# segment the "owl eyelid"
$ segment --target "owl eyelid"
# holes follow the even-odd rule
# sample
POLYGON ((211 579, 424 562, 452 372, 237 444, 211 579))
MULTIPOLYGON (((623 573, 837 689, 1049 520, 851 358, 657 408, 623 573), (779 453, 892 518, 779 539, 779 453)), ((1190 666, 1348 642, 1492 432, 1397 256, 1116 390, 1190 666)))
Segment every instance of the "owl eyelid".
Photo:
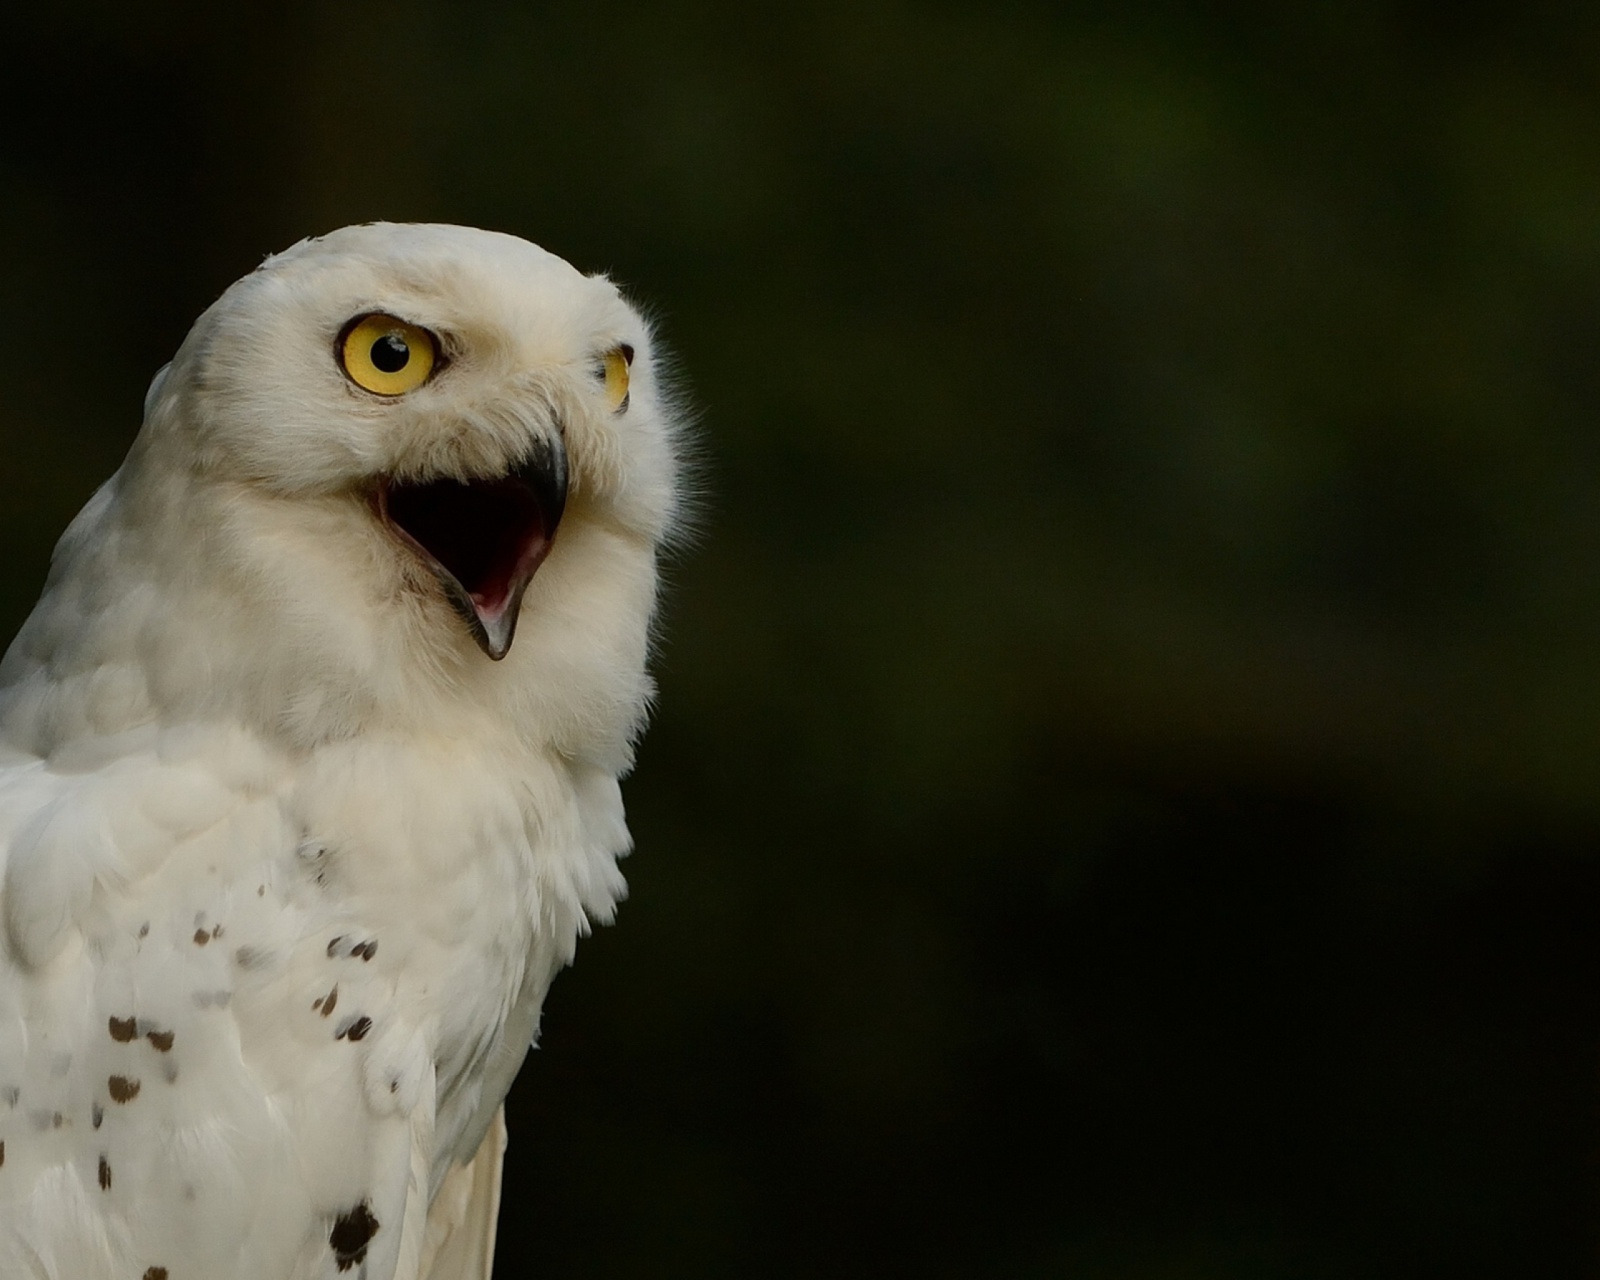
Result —
POLYGON ((421 331, 432 339, 439 354, 443 354, 445 350, 445 336, 427 325, 408 319, 393 312, 375 308, 357 311, 339 327, 334 342, 336 351, 341 349, 349 336, 357 327, 370 320, 381 319, 394 322, 398 326, 421 331))
POLYGON ((602 348, 591 357, 591 367, 598 377, 604 378, 606 358, 613 354, 620 354, 624 364, 630 371, 637 351, 631 343, 619 342, 602 348))

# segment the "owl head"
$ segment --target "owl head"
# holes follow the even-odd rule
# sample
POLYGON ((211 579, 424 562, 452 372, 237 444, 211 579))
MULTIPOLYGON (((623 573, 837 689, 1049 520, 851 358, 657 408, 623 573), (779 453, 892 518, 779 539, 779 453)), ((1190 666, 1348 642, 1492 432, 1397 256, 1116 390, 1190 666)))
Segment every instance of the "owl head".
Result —
POLYGON ((656 375, 649 327, 612 284, 514 236, 454 226, 369 224, 302 241, 232 286, 201 316, 175 358, 151 386, 142 448, 170 465, 277 497, 352 498, 390 540, 397 563, 423 567, 485 655, 500 660, 511 647, 525 590, 553 546, 571 500, 574 520, 608 520, 653 540, 671 523, 676 500, 668 419, 656 375))
POLYGON ((649 325, 612 284, 514 236, 454 226, 375 224, 347 228, 292 246, 233 285, 202 316, 148 391, 144 424, 123 467, 62 538, 44 601, 13 650, 9 680, 36 661, 60 673, 136 662, 125 715, 205 712, 207 700, 232 699, 225 712, 288 725, 297 739, 346 735, 381 718, 442 716, 456 703, 506 709, 546 726, 637 724, 650 691, 644 665, 659 546, 681 520, 675 418, 660 377, 649 325))

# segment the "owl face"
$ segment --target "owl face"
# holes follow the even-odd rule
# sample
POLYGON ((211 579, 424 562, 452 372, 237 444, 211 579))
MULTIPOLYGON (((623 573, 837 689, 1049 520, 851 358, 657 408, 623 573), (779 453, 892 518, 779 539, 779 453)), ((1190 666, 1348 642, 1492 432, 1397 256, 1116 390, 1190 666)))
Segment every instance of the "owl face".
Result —
POLYGON ((570 514, 614 522, 655 541, 670 516, 673 488, 667 426, 651 367, 649 329, 612 284, 515 237, 454 227, 377 224, 345 229, 278 254, 231 288, 204 314, 150 395, 146 429, 149 448, 179 455, 190 470, 286 501, 346 499, 386 535, 392 553, 423 565, 485 654, 499 660, 511 646, 523 594, 570 514))

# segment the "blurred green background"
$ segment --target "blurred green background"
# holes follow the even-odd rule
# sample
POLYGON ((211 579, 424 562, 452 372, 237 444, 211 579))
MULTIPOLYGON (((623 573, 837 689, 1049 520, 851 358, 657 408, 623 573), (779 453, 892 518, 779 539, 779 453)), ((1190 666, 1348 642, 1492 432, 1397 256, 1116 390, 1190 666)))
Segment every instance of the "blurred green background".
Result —
POLYGON ((544 1041, 517 1085, 500 1261, 506 1277, 1111 1277, 1571 1277, 1596 1275, 1600 1065, 1600 7, 1585 5, 1038 3, 559 4, 106 5, 11 11, 0 80, 0 323, 8 371, 0 404, 0 619, 8 635, 32 604, 56 534, 129 445, 146 380, 224 285, 299 237, 368 218, 449 220, 514 231, 622 282, 657 315, 700 414, 703 537, 671 566, 656 720, 627 793, 638 846, 620 924, 588 941, 549 1002, 544 1041))

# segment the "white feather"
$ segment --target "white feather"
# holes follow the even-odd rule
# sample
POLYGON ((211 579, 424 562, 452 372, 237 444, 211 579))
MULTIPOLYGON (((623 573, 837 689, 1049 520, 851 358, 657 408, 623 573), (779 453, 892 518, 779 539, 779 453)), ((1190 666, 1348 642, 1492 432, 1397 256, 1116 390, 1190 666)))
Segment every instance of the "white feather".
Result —
POLYGON ((147 395, 145 424, 127 460, 62 537, 43 596, 0 668, 0 1276, 76 1280, 229 1275, 239 1280, 416 1279, 426 1259, 488 1275, 503 1142, 499 1104, 529 1046, 545 991, 591 919, 608 920, 625 888, 615 862, 629 847, 617 779, 628 767, 652 689, 645 668, 658 547, 678 518, 673 425, 653 368, 649 329, 611 285, 515 238, 455 227, 376 225, 343 230, 271 258, 208 309, 147 395), (501 471, 553 436, 565 443, 571 492, 554 546, 524 597, 516 641, 502 663, 486 658, 422 561, 379 521, 366 494, 376 477, 465 479, 501 471), (370 311, 396 315, 442 336, 448 366, 401 398, 369 396, 342 376, 333 352, 343 324, 370 311), (626 412, 607 405, 594 379, 596 357, 624 343, 634 350, 626 412))

